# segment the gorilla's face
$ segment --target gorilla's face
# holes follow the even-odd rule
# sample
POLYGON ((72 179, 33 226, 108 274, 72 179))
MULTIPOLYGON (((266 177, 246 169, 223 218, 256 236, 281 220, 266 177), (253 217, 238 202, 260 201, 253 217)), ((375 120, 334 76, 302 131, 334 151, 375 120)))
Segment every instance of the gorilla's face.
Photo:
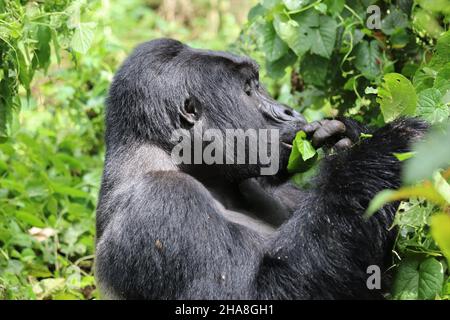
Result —
MULTIPOLYGON (((225 176, 234 180, 244 179, 260 175, 262 167, 268 164, 259 162, 255 164, 250 163, 250 153, 260 150, 263 143, 267 145, 262 149, 267 151, 267 155, 277 162, 277 167, 282 172, 286 167, 295 134, 306 124, 304 117, 297 112, 273 99, 259 82, 258 65, 252 60, 246 57, 240 57, 226 53, 195 50, 189 48, 185 54, 186 64, 186 73, 190 75, 186 80, 188 96, 180 110, 181 125, 194 131, 196 126, 202 127, 203 131, 210 129, 217 129, 224 134, 223 143, 228 149, 230 140, 224 136, 235 129, 239 129, 249 134, 253 133, 258 136, 257 140, 245 140, 246 161, 238 165, 209 165, 209 170, 203 166, 197 166, 195 172, 199 174, 205 173, 225 176), (277 147, 277 155, 271 153, 277 147), (260 134, 268 138, 262 140, 260 134), (253 144, 258 141, 257 149, 253 144)), ((234 145, 234 163, 238 164, 236 151, 240 146, 234 145)), ((204 143, 202 148, 207 148, 208 143, 204 143)), ((234 143, 239 143, 237 138, 234 143)))
MULTIPOLYGON (((191 134, 192 140, 196 136, 202 137, 205 132, 212 129, 222 134, 223 156, 223 164, 206 161, 200 156, 201 162, 180 165, 184 170, 196 175, 206 175, 235 180, 239 180, 260 175, 262 167, 267 166, 257 154, 257 162, 251 162, 249 152, 261 149, 261 134, 266 137, 265 154, 275 160, 280 171, 286 167, 295 133, 303 127, 306 121, 299 113, 271 98, 259 82, 258 65, 249 58, 228 53, 193 49, 177 41, 166 39, 158 39, 139 46, 118 71, 111 87, 107 123, 124 126, 113 130, 126 136, 127 132, 142 141, 149 140, 171 153, 177 144, 173 139, 173 132, 181 129, 191 134), (236 152, 241 147, 237 145, 231 147, 226 135, 236 129, 258 136, 258 149, 252 148, 256 142, 247 139, 244 147, 246 152, 244 161, 238 161, 236 152), (226 159, 230 160, 229 150, 233 151, 231 164, 226 159), (276 146, 277 156, 273 152, 276 146)), ((211 151, 210 141, 216 141, 215 136, 208 141, 202 140, 201 152, 211 151)), ((192 160, 199 148, 191 148, 192 160)), ((214 150, 211 154, 217 156, 218 150, 214 150)))

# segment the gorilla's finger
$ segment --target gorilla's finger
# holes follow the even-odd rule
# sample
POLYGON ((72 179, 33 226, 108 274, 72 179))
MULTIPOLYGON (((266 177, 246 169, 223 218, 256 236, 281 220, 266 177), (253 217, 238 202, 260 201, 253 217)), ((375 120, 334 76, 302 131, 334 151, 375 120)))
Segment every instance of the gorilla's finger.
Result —
POLYGON ((335 135, 344 133, 346 129, 344 124, 341 122, 337 120, 330 120, 332 121, 325 122, 322 127, 319 128, 314 134, 312 140, 313 144, 315 147, 319 147, 323 145, 329 138, 334 136, 335 135))
POLYGON ((310 135, 316 131, 322 126, 320 122, 316 121, 309 123, 305 125, 302 129, 307 135, 310 135))
POLYGON ((334 145, 334 149, 335 148, 339 150, 347 149, 351 147, 352 145, 352 141, 348 138, 344 138, 340 140, 334 145))

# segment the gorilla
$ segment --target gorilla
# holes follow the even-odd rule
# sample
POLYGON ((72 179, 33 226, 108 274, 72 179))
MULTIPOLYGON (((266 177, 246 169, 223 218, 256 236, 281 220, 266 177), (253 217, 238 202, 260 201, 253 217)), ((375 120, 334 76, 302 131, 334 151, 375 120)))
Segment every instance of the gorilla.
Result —
POLYGON ((395 232, 389 231, 396 209, 396 204, 388 204, 368 220, 362 216, 376 192, 388 188, 398 188, 400 181, 400 164, 392 153, 408 152, 411 143, 424 135, 427 125, 415 118, 402 118, 374 131, 355 121, 344 118, 307 123, 302 115, 270 97, 258 80, 258 65, 250 58, 229 53, 195 49, 175 40, 157 39, 138 46, 117 72, 111 84, 106 111, 106 156, 97 212, 96 231, 96 279, 103 298, 115 299, 378 299, 383 297, 383 289, 370 289, 367 284, 369 266, 375 265, 385 271, 389 266, 395 232), (279 172, 272 176, 261 176, 261 163, 237 164, 175 163, 170 154, 179 141, 172 139, 173 131, 181 129, 194 134, 199 126, 224 132, 228 129, 278 129, 279 172), (285 170, 295 134, 300 130, 306 131, 315 146, 329 150, 321 161, 312 187, 305 190, 296 187, 285 170), (373 137, 361 140, 360 133, 370 133, 373 137))

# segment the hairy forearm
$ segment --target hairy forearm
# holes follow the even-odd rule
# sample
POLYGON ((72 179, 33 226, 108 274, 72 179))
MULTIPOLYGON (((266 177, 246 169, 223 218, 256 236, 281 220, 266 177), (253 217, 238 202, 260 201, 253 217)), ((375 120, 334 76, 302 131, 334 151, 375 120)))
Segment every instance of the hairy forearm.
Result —
POLYGON ((395 204, 387 205, 374 216, 366 221, 362 216, 370 201, 379 191, 388 188, 397 188, 400 183, 400 162, 394 157, 393 152, 407 152, 412 141, 422 136, 427 127, 424 123, 413 119, 397 121, 373 132, 373 137, 359 142, 349 150, 325 158, 320 169, 321 174, 316 181, 316 189, 300 202, 301 207, 281 229, 263 258, 257 282, 262 297, 283 298, 372 298, 381 293, 368 290, 366 286, 367 275, 366 270, 369 265, 376 265, 383 269, 391 246, 394 234, 388 231, 395 213, 395 204), (317 297, 305 297, 305 284, 318 287, 313 292, 321 292, 317 297), (278 286, 269 286, 266 276, 278 278, 278 286))

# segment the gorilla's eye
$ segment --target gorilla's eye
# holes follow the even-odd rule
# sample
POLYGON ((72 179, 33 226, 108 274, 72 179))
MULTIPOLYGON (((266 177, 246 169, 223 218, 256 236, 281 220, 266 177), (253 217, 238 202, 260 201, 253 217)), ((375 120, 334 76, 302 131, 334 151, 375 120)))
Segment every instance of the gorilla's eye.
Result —
POLYGON ((246 82, 245 86, 244 87, 244 91, 249 97, 251 94, 251 92, 252 90, 250 82, 246 82))
POLYGON ((250 82, 251 81, 247 81, 245 84, 244 89, 245 94, 249 96, 252 94, 252 86, 250 82))

